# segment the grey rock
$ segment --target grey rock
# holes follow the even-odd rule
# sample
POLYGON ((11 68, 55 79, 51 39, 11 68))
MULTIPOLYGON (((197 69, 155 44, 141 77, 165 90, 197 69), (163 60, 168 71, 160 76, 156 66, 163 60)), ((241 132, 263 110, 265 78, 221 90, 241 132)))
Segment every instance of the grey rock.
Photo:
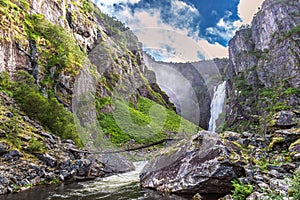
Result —
POLYGON ((11 159, 21 157, 24 155, 18 150, 12 150, 7 153, 2 156, 5 157, 7 159, 11 159))
POLYGON ((268 176, 269 174, 272 178, 283 179, 284 179, 284 176, 276 170, 271 170, 268 172, 268 176))
POLYGON ((7 186, 9 183, 8 179, 5 177, 1 177, 0 175, 0 186, 7 186))
POLYGON ((288 179, 281 179, 281 180, 274 178, 273 177, 270 181, 270 188, 278 193, 279 193, 285 196, 288 196, 289 188, 291 184, 290 180, 288 179))
POLYGON ((114 173, 122 173, 126 172, 133 171, 135 168, 132 162, 131 162, 125 157, 120 154, 104 154, 102 155, 101 156, 101 161, 104 165, 104 170, 105 172, 114 173))
POLYGON ((288 111, 282 111, 280 112, 276 114, 275 113, 274 119, 276 120, 275 124, 276 126, 285 127, 290 127, 296 125, 297 125, 296 114, 294 112, 288 111))
POLYGON ((41 161, 45 162, 45 164, 51 167, 52 167, 56 166, 57 162, 56 158, 53 157, 48 154, 38 154, 36 155, 41 161))
POLYGON ((22 116, 23 121, 28 122, 31 120, 26 116, 22 116))
POLYGON ((254 192, 248 197, 247 198, 246 200, 264 200, 267 195, 266 193, 254 192))
POLYGON ((227 196, 217 199, 220 200, 233 200, 233 197, 230 195, 225 195, 227 196))
POLYGON ((166 191, 174 193, 187 193, 191 194, 200 193, 225 193, 230 192, 232 188, 231 181, 245 174, 244 167, 245 163, 241 155, 239 160, 232 160, 231 154, 238 154, 238 150, 236 149, 230 148, 230 141, 227 140, 221 141, 218 136, 218 135, 203 131, 188 141, 182 141, 170 147, 166 152, 162 152, 160 156, 150 161, 143 170, 140 175, 141 186, 147 188, 155 189, 159 191, 166 191))
MULTIPOLYGON (((227 91, 230 97, 226 111, 227 124, 233 126, 241 124, 241 121, 248 122, 259 122, 258 116, 266 116, 263 112, 267 106, 272 105, 271 99, 264 96, 256 95, 260 89, 263 90, 267 89, 271 91, 283 86, 282 91, 292 88, 298 89, 300 86, 300 73, 298 69, 300 62, 299 58, 300 50, 298 38, 300 33, 284 37, 291 29, 295 28, 300 21, 298 13, 300 4, 298 0, 282 1, 270 0, 266 0, 260 10, 255 16, 250 26, 237 31, 235 35, 229 42, 229 65, 226 76, 228 78, 227 91), (244 95, 242 90, 246 89, 244 85, 250 89, 244 95), (237 79, 242 80, 244 87, 238 84, 237 79), (287 80, 284 84, 277 80, 287 80)), ((276 102, 294 108, 298 107, 300 103, 300 98, 296 95, 291 94, 287 95, 278 95, 276 102)), ((296 123, 284 114, 276 125, 280 127, 285 126, 294 126, 296 123)), ((240 130, 248 130, 250 126, 239 126, 240 130)))

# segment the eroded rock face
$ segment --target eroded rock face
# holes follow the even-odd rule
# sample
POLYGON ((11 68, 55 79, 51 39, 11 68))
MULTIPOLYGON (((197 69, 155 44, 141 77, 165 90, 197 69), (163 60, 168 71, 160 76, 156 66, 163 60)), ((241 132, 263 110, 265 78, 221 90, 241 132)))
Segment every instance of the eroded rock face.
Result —
POLYGON ((154 189, 160 191, 175 193, 186 193, 190 194, 203 193, 217 193, 221 194, 230 192, 232 188, 231 181, 245 174, 243 166, 246 163, 241 154, 241 149, 237 146, 227 140, 221 140, 218 135, 205 131, 201 131, 189 141, 182 141, 174 146, 170 147, 167 151, 151 161, 147 164, 140 175, 142 187, 154 189))
POLYGON ((259 119, 252 116, 263 116, 263 110, 272 110, 279 111, 297 107, 300 103, 299 93, 300 81, 300 73, 299 68, 300 62, 299 57, 300 51, 299 34, 298 30, 300 21, 299 13, 300 3, 298 0, 283 1, 271 0, 266 0, 259 11, 253 19, 251 26, 247 26, 236 32, 235 36, 229 41, 229 67, 227 71, 228 84, 227 91, 230 98, 228 102, 227 113, 227 120, 229 127, 239 127, 236 130, 246 131, 248 127, 244 125, 239 126, 241 121, 245 121, 253 123, 258 123, 259 119))

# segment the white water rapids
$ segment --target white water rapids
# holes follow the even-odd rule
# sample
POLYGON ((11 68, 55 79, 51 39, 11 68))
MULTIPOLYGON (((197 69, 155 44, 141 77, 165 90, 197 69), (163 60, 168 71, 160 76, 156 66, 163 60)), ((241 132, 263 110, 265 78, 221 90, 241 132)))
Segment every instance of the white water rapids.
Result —
POLYGON ((214 90, 213 98, 211 104, 211 110, 210 108, 211 117, 209 122, 209 126, 208 130, 214 132, 216 131, 216 122, 223 110, 225 100, 226 96, 226 81, 224 81, 224 82, 217 86, 214 90))

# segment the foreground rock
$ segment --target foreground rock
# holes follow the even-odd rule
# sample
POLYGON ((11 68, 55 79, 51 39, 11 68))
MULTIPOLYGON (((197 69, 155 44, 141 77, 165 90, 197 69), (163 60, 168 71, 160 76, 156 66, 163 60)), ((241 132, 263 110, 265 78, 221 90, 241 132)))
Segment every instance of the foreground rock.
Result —
POLYGON ((218 135, 205 131, 201 131, 189 141, 183 141, 169 148, 159 156, 148 163, 143 170, 140 176, 142 187, 154 189, 160 191, 175 193, 181 193, 192 194, 201 193, 199 194, 216 193, 222 194, 229 193, 232 189, 232 180, 245 175, 244 166, 246 162, 242 155, 242 149, 238 146, 228 140, 220 140, 218 135))

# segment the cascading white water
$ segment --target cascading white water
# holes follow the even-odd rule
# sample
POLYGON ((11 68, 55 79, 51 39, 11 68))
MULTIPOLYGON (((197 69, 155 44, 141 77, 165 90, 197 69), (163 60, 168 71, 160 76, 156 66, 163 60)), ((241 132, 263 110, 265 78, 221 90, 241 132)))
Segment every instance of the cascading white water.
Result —
POLYGON ((222 113, 225 100, 226 96, 226 81, 224 81, 224 82, 217 86, 218 87, 214 89, 213 99, 212 99, 210 111, 211 115, 209 123, 209 127, 208 130, 214 132, 215 132, 216 128, 216 122, 220 114, 222 113))

